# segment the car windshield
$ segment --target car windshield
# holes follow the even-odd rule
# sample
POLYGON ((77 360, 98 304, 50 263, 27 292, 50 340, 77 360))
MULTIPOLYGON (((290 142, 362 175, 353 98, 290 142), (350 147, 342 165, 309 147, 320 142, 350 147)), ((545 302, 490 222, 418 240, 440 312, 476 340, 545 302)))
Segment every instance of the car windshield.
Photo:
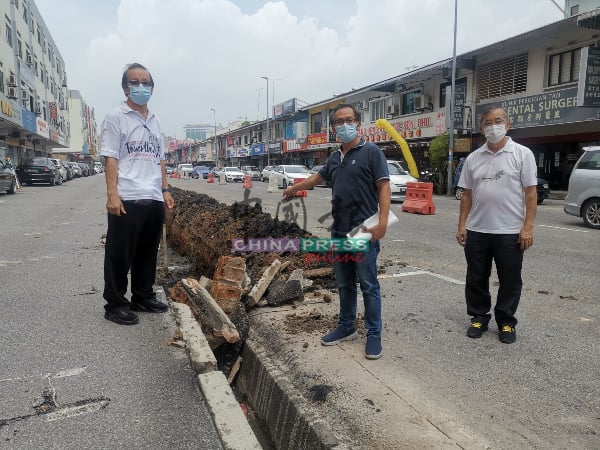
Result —
POLYGON ((590 150, 584 153, 578 163, 576 168, 579 169, 597 170, 600 169, 600 151, 590 150))
POLYGON ((232 171, 239 172, 239 169, 234 167, 227 167, 226 166, 225 171, 234 172, 232 171))
POLYGON ((399 165, 388 163, 388 170, 390 175, 405 175, 407 174, 399 165))
POLYGON ((252 171, 256 171, 258 170, 256 166, 248 166, 247 165, 246 170, 252 171))
POLYGON ((291 167, 286 167, 285 169, 287 173, 307 173, 308 171, 305 167, 299 166, 289 166, 291 167))
POLYGON ((47 158, 39 157, 35 157, 37 158, 28 158, 24 160, 24 165, 45 165, 49 162, 47 158))

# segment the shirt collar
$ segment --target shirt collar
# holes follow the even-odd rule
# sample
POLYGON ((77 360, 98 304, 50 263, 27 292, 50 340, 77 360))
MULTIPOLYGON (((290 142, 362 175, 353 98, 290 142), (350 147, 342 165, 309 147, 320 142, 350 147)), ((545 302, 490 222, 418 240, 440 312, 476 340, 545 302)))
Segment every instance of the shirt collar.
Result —
MULTIPOLYGON (((139 115, 142 119, 144 119, 143 118, 140 113, 136 111, 129 106, 126 101, 123 101, 120 105, 121 111, 126 114, 131 114, 131 113, 139 115)), ((154 115, 149 109, 148 111, 148 115, 146 121, 146 122, 152 118, 154 117, 154 115)))
MULTIPOLYGON (((366 142, 364 138, 365 137, 360 137, 358 144, 354 147, 349 150, 348 152, 353 151, 351 150, 359 149, 363 146, 364 146, 366 142)), ((340 159, 342 160, 344 159, 344 155, 340 146, 337 150, 338 151, 340 155, 340 159)))
POLYGON ((503 147, 499 150, 495 152, 491 150, 488 146, 486 141, 485 148, 486 152, 494 154, 505 152, 512 153, 514 148, 513 143, 513 142, 510 136, 508 136, 508 139, 503 147))

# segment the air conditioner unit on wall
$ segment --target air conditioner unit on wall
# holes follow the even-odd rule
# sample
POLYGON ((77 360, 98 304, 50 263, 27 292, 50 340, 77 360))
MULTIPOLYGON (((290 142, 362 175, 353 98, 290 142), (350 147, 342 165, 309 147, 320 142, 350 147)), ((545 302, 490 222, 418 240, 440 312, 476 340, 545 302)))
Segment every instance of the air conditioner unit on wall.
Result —
POLYGON ((387 106, 387 114, 390 115, 398 115, 399 111, 399 106, 395 104, 387 106))
POLYGON ((9 74, 8 85, 14 87, 18 86, 17 85, 16 82, 16 76, 12 74, 10 76, 9 74))
POLYGON ((8 98, 15 99, 17 98, 17 92, 15 87, 9 87, 8 90, 8 98))
POLYGON ((29 54, 27 54, 26 57, 26 64, 31 66, 33 63, 33 59, 31 55, 29 54))
POLYGON ((417 109, 421 110, 426 109, 429 105, 429 100, 428 96, 424 95, 423 95, 416 97, 414 101, 415 109, 417 109))
POLYGON ((23 100, 28 100, 29 96, 29 92, 27 90, 23 89, 22 90, 21 95, 23 100))

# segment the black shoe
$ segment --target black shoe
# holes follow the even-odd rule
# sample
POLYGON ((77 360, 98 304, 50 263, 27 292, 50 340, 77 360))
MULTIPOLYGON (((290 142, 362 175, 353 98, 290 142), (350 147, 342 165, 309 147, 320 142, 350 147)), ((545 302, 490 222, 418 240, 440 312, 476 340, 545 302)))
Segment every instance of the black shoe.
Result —
POLYGON ((481 338, 484 332, 488 330, 488 324, 486 323, 481 322, 477 321, 473 321, 475 322, 472 322, 467 331, 467 336, 470 338, 481 338))
POLYGON ((504 325, 500 327, 499 334, 499 340, 504 343, 509 344, 514 343, 516 340, 516 331, 514 327, 509 325, 504 325))
POLYGON ((105 311, 105 318, 118 324, 125 325, 132 325, 137 324, 139 320, 137 315, 131 312, 129 306, 124 306, 120 307, 112 308, 105 311))
POLYGON ((158 301, 155 297, 151 297, 143 300, 144 301, 131 301, 131 309, 135 311, 143 312, 158 313, 163 313, 168 311, 168 305, 158 301))

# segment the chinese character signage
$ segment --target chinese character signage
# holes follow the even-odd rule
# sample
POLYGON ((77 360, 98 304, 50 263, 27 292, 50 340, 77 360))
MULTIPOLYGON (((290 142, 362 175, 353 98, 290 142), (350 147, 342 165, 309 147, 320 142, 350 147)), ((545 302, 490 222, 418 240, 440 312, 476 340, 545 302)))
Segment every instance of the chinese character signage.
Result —
POLYGON ((577 96, 577 106, 592 107, 600 107, 600 48, 594 47, 585 47, 581 49, 581 59, 579 77, 577 96))

